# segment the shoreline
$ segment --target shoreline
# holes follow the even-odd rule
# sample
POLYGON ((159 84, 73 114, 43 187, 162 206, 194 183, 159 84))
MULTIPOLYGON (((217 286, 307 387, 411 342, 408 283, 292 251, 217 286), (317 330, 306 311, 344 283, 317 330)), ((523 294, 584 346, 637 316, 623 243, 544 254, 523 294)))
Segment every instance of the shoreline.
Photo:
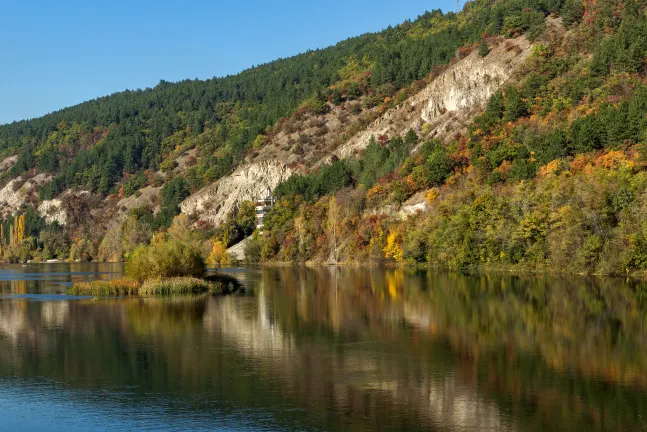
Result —
POLYGON ((479 267, 461 270, 444 267, 425 264, 374 263, 341 262, 337 263, 325 263, 313 261, 298 262, 282 261, 273 261, 269 262, 256 263, 252 266, 275 268, 287 267, 320 268, 328 267, 333 268, 378 268, 410 270, 433 270, 450 273, 470 275, 505 274, 520 276, 555 276, 566 277, 570 276, 604 278, 626 278, 647 280, 647 271, 631 272, 624 274, 600 273, 568 272, 560 271, 547 268, 543 270, 520 269, 505 267, 479 267))
MULTIPOLYGON (((369 268, 373 268, 413 270, 431 270, 452 273, 471 275, 503 274, 521 276, 532 276, 539 277, 543 276, 566 277, 570 276, 604 278, 627 278, 639 280, 647 280, 647 271, 628 272, 624 274, 602 273, 568 272, 547 268, 541 270, 533 269, 523 269, 493 266, 485 266, 460 270, 425 264, 412 264, 388 262, 366 262, 362 263, 350 261, 344 261, 336 263, 330 263, 315 261, 271 261, 247 264, 242 261, 233 261, 230 266, 206 267, 207 272, 216 272, 220 269, 233 268, 283 268, 290 267, 313 268, 369 268)), ((48 261, 32 261, 24 263, 12 263, 0 260, 0 264, 25 266, 30 265, 61 264, 125 264, 125 261, 81 261, 52 260, 48 261)))

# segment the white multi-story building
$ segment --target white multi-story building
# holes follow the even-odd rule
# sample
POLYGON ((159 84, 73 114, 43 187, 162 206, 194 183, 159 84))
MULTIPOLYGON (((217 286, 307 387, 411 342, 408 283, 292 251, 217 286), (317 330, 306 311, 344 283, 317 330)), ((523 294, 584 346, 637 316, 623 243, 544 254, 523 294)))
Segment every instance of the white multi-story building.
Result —
POLYGON ((264 221, 264 219, 267 215, 276 202, 276 198, 271 195, 271 191, 268 187, 266 190, 266 196, 257 200, 256 203, 256 229, 262 229, 264 221))

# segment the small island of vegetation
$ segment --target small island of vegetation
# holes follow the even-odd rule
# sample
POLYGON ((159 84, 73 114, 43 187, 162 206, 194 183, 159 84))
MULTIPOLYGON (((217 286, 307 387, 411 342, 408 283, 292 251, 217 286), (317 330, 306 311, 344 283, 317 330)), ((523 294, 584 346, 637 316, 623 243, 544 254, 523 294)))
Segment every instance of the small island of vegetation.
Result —
POLYGON ((126 277, 112 280, 105 280, 77 283, 68 289, 67 293, 73 295, 83 295, 99 297, 114 296, 122 296, 187 295, 201 294, 222 295, 233 293, 241 289, 241 284, 233 277, 221 274, 206 275, 205 262, 199 251, 187 244, 176 240, 170 239, 163 233, 154 237, 150 245, 138 247, 126 262, 126 277))

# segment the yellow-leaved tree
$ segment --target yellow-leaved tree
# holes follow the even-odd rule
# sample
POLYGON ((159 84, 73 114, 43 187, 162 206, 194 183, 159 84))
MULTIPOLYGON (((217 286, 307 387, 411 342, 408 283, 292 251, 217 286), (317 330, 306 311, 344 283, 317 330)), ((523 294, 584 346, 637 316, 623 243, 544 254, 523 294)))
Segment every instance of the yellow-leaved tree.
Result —
POLYGON ((223 241, 217 239, 214 240, 211 252, 207 260, 208 263, 218 265, 227 265, 231 263, 231 258, 227 252, 227 249, 223 241))
POLYGON ((394 259, 397 263, 403 262, 404 258, 404 254, 401 245, 402 240, 400 231, 396 230, 389 233, 387 237, 386 245, 383 250, 387 259, 394 259))

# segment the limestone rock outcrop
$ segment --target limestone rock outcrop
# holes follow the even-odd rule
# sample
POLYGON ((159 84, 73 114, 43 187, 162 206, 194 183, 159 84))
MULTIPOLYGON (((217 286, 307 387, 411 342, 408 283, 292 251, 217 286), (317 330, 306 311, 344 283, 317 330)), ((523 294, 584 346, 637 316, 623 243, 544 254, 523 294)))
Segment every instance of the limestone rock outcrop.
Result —
POLYGON ((465 130, 474 115, 482 111, 490 97, 510 79, 531 53, 531 45, 524 35, 518 38, 504 41, 493 47, 487 56, 481 57, 476 50, 463 59, 455 63, 437 77, 423 90, 376 120, 365 130, 359 133, 337 149, 334 154, 340 158, 349 157, 362 150, 367 146, 372 136, 385 135, 391 137, 404 134, 409 128, 421 133, 423 124, 429 124, 425 129, 428 137, 444 140, 450 139, 457 133, 465 130))
POLYGON ((218 225, 225 221, 229 213, 236 208, 239 203, 247 200, 254 201, 265 194, 267 188, 274 189, 277 185, 291 176, 294 171, 280 160, 264 160, 242 165, 231 174, 210 185, 203 188, 185 200, 181 205, 182 212, 190 215, 195 214, 200 219, 218 225))

